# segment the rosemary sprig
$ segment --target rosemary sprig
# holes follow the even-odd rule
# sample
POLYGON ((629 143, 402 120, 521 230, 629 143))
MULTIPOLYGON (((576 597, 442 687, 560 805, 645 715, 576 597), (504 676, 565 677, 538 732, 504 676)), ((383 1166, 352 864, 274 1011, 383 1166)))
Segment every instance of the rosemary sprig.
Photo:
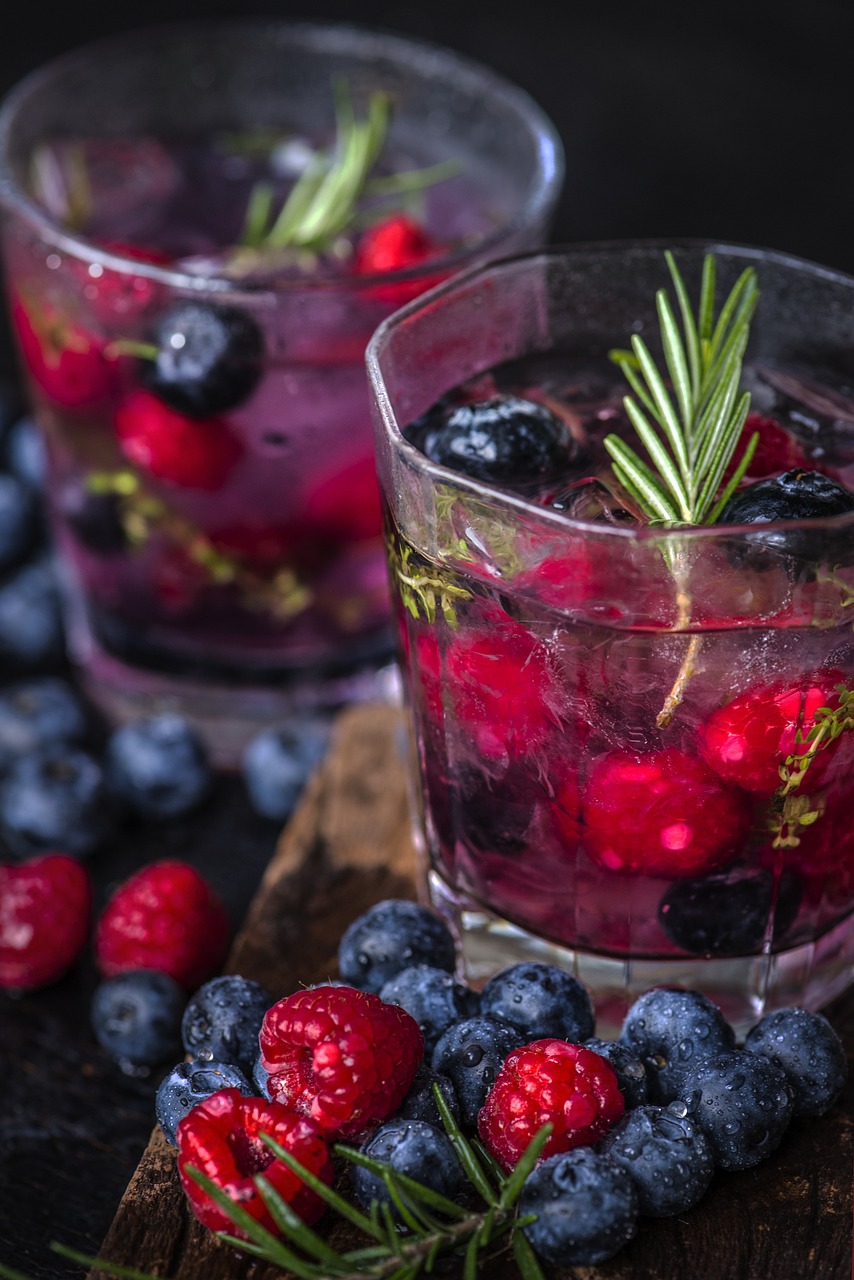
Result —
MULTIPOLYGON (((740 392, 742 365, 751 320, 759 300, 755 269, 744 269, 715 317, 715 258, 710 253, 704 256, 698 312, 694 315, 688 293, 672 252, 664 255, 676 294, 679 321, 665 289, 657 291, 656 301, 666 372, 660 371, 642 337, 633 335, 631 351, 615 350, 608 354, 620 367, 634 395, 624 397, 625 411, 651 462, 645 461, 628 443, 612 433, 603 442, 612 459, 614 476, 650 523, 673 527, 714 524, 745 474, 759 441, 755 432, 726 484, 720 488, 743 432, 750 404, 750 394, 740 392)), ((677 627, 685 629, 691 620, 690 565, 684 544, 669 542, 661 548, 676 583, 677 627)), ((681 667, 655 721, 658 728, 668 727, 696 667, 702 638, 690 636, 681 667)))
MULTIPOLYGON (((303 1222, 262 1175, 255 1175, 254 1183, 281 1235, 279 1239, 197 1169, 188 1167, 189 1173, 247 1238, 218 1232, 219 1239, 266 1263, 278 1267, 301 1280, 414 1280, 432 1273, 439 1256, 457 1256, 465 1280, 488 1274, 488 1262, 499 1251, 512 1247, 522 1280, 544 1280, 542 1269, 522 1229, 533 1219, 520 1217, 517 1204, 526 1179, 537 1162, 553 1127, 546 1124, 534 1137, 513 1172, 506 1177, 476 1142, 470 1144, 459 1128, 437 1086, 433 1091, 446 1129, 481 1208, 466 1208, 347 1145, 335 1146, 335 1153, 350 1163, 363 1165, 382 1179, 405 1230, 398 1225, 389 1203, 374 1203, 366 1214, 307 1170, 269 1135, 261 1138, 277 1158, 285 1163, 337 1214, 366 1237, 367 1242, 340 1253, 303 1222)), ((164 1280, 137 1270, 83 1255, 55 1242, 51 1247, 56 1253, 94 1269, 132 1280, 164 1280)), ((24 1275, 0 1264, 0 1276, 6 1280, 28 1280, 24 1275)))

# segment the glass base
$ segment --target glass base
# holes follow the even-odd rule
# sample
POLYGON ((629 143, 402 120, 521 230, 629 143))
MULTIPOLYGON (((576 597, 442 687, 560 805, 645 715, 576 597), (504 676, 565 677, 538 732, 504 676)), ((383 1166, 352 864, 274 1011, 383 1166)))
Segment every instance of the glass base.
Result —
POLYGON ((90 650, 85 661, 71 652, 83 691, 110 724, 117 726, 148 715, 172 712, 182 715, 194 725, 205 742, 215 767, 225 770, 237 770, 248 740, 264 729, 299 715, 333 713, 353 703, 373 701, 398 705, 401 695, 398 665, 387 652, 375 661, 334 673, 307 673, 279 686, 217 683, 130 666, 101 650, 90 650))
POLYGON ((536 936, 465 898, 432 870, 427 875, 428 900, 447 922, 457 940, 464 979, 478 988, 496 971, 521 961, 541 961, 567 968, 589 989, 597 1010, 597 1036, 616 1039, 629 1004, 652 986, 671 985, 700 990, 720 1007, 740 1039, 767 1011, 794 1005, 816 1010, 828 1004, 854 982, 854 915, 845 918, 815 942, 770 955, 717 959, 682 957, 658 958, 622 958, 564 947, 536 936))

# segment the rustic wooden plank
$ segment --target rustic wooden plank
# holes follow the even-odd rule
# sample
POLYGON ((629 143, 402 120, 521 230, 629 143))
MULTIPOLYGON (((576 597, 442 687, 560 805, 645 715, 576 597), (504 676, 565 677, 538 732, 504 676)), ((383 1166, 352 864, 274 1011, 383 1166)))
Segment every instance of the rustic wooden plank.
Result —
MULTIPOLYGON (((415 896, 415 854, 411 840, 397 712, 387 706, 347 710, 339 720, 330 752, 282 837, 232 949, 227 969, 263 982, 275 997, 336 975, 336 945, 346 925, 372 903, 388 896, 415 896)), ((702 1203, 680 1219, 643 1220, 637 1239, 616 1258, 601 1266, 551 1273, 558 1280, 668 1280, 693 1275, 712 1280, 850 1280, 852 1269, 852 1172, 854 1168, 854 1074, 842 1100, 825 1118, 793 1123, 778 1155, 752 1171, 718 1177, 702 1203)), ((102 1247, 102 1258, 180 1280, 282 1280, 282 1272, 253 1263, 215 1240, 189 1213, 177 1177, 174 1151, 155 1130, 102 1247)), ((851 1051, 854 1046, 854 997, 848 996, 829 1011, 851 1051)), ((490 1280, 518 1280, 513 1259, 501 1258, 490 1265, 490 1280)), ((339 1248, 347 1237, 343 1228, 332 1234, 339 1248)))

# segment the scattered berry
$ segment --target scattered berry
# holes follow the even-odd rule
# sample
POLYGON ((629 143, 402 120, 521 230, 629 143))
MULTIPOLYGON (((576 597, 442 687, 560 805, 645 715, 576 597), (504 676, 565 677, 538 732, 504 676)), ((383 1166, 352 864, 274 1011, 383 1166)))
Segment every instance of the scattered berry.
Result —
POLYGON ((587 1147, 554 1155, 538 1164, 527 1179, 519 1201, 520 1216, 536 1215, 534 1220, 522 1229, 539 1257, 558 1266, 593 1266, 610 1258, 635 1236, 637 1228, 638 1200, 636 1186, 617 1162, 587 1147))
POLYGON ((559 1039, 549 1038, 529 1042, 511 1052, 498 1073, 478 1117, 478 1133, 490 1153, 506 1171, 512 1170, 537 1132, 547 1123, 553 1126, 543 1150, 543 1158, 584 1145, 595 1145, 623 1114, 625 1105, 614 1071, 606 1060, 587 1048, 559 1039))
POLYGON ((213 770, 206 747, 196 729, 180 715, 164 713, 133 721, 115 730, 107 742, 104 758, 105 779, 110 790, 133 814, 153 820, 172 819, 183 816, 197 808, 207 796, 213 783, 213 770))
POLYGON ((181 1051, 180 1033, 181 1019, 186 1001, 186 993, 181 986, 165 973, 154 970, 140 969, 124 971, 102 981, 94 992, 91 1008, 92 1029, 98 1042, 119 1064, 134 1067, 154 1067, 176 1056, 181 1051))
POLYGON ((242 776, 253 808, 262 816, 282 822, 292 812, 309 777, 322 760, 329 746, 330 724, 323 719, 303 719, 292 724, 284 724, 260 731, 246 744, 241 763, 242 776))
MULTIPOLYGON (((447 1199, 458 1202, 465 1185, 465 1175, 453 1145, 445 1132, 423 1121, 396 1118, 382 1124, 361 1147, 363 1154, 387 1166, 395 1172, 416 1180, 447 1199)), ((357 1163, 353 1169, 353 1185, 357 1199, 368 1209, 374 1201, 389 1204, 395 1217, 400 1217, 382 1177, 357 1163)))
POLYGON ((627 1012, 622 1025, 620 1039, 645 1063, 651 1101, 665 1105, 681 1096, 686 1075, 695 1066, 734 1045, 736 1036, 719 1008, 698 991, 661 987, 649 990, 635 1000, 627 1012))
POLYGON ((767 1014, 748 1032, 744 1044, 746 1050, 769 1059, 784 1073, 794 1095, 793 1116, 820 1116, 829 1110, 839 1097, 848 1077, 848 1064, 845 1049, 837 1033, 823 1014, 796 1007, 787 1007, 767 1014))
POLYGON ((200 873, 186 862, 166 859, 149 864, 132 875, 117 888, 105 906, 97 925, 95 940, 95 957, 100 974, 108 978, 129 969, 147 968, 160 970, 168 974, 188 991, 193 991, 211 976, 223 959, 230 932, 229 918, 223 904, 200 873))
POLYGON ((18 418, 9 430, 5 438, 5 457, 9 471, 25 483, 35 492, 41 494, 44 490, 47 475, 48 457, 43 434, 32 417, 28 415, 18 418))
POLYGON ((756 954, 761 950, 768 934, 774 942, 783 939, 796 917, 801 900, 802 890, 799 876, 786 867, 779 876, 767 868, 740 866, 699 879, 675 881, 667 890, 659 903, 658 917, 664 931, 674 944, 690 953, 712 957, 756 954))
POLYGON ((565 424, 545 406, 513 396, 506 396, 470 404, 458 405, 448 411, 443 407, 422 425, 419 446, 432 462, 483 482, 520 491, 566 472, 578 448, 565 424))
POLYGON ((53 744, 64 743, 83 744, 89 730, 89 716, 87 708, 73 684, 58 677, 45 676, 25 679, 8 686, 0 694, 0 769, 6 768, 17 758, 53 744))
POLYGON ((434 1071, 449 1077, 459 1101, 462 1124, 468 1130, 476 1129, 478 1115, 505 1059, 511 1051, 523 1043, 525 1037, 516 1027, 479 1015, 452 1025, 441 1036, 431 1057, 431 1066, 434 1071))
POLYGON ((0 586, 0 660, 8 674, 41 674, 61 669, 66 663, 65 635, 56 576, 52 562, 46 557, 28 562, 0 586))
POLYGON ((254 1096, 253 1086, 240 1068, 232 1063, 192 1058, 178 1063, 162 1080, 158 1086, 155 1098, 155 1114, 167 1141, 173 1146, 177 1145, 176 1131, 179 1122, 199 1103, 224 1088, 235 1088, 245 1097, 254 1096))
POLYGON ((459 1123, 460 1117, 460 1105, 453 1085, 448 1077, 433 1070, 426 1061, 422 1061, 417 1070, 414 1079, 397 1112, 397 1118, 424 1121, 443 1131, 444 1126, 434 1092, 434 1085, 438 1086, 453 1118, 459 1123))
POLYGON ((595 1015, 590 994, 581 982, 566 970, 544 962, 521 962, 500 971, 488 980, 481 992, 481 1014, 514 1025, 529 1041, 559 1037, 574 1042, 586 1040, 594 1033, 595 1015))
POLYGON ((88 940, 91 922, 92 892, 89 872, 79 861, 64 854, 54 853, 35 858, 19 866, 0 865, 0 986, 11 990, 31 990, 47 986, 62 976, 81 954, 88 940))
POLYGON ((476 1015, 479 1011, 479 998, 476 992, 458 981, 448 971, 426 964, 418 964, 406 968, 384 983, 379 993, 381 1000, 404 1008, 417 1022, 424 1038, 425 1053, 430 1056, 443 1032, 453 1024, 476 1015))
POLYGON ((213 491, 221 488, 243 455, 243 444, 223 420, 213 417, 202 419, 192 418, 170 407, 146 390, 136 389, 120 404, 115 413, 115 427, 121 449, 131 462, 156 478, 183 488, 213 491))
POLYGON ((647 1105, 628 1112, 602 1140, 598 1150, 609 1156, 625 1169, 637 1188, 639 1212, 643 1215, 658 1217, 680 1214, 698 1203, 707 1190, 715 1171, 715 1159, 710 1143, 703 1132, 688 1115, 685 1103, 677 1100, 666 1107, 647 1105))
POLYGON ((784 1073, 771 1059, 740 1049, 732 1049, 696 1062, 683 1079, 682 1091, 689 1115, 708 1137, 718 1166, 724 1170, 735 1171, 750 1168, 764 1160, 778 1148, 793 1113, 793 1092, 784 1073))
POLYGON ((649 1088, 645 1063, 623 1042, 590 1037, 584 1041, 584 1046, 605 1059, 613 1069, 619 1089, 623 1096, 627 1110, 642 1106, 649 1101, 649 1088))
POLYGON ((209 1230, 243 1234, 190 1175, 189 1165, 197 1168, 266 1229, 278 1235, 277 1229, 252 1179, 261 1173, 278 1193, 307 1224, 315 1223, 323 1212, 324 1202, 268 1148, 260 1135, 268 1135, 313 1174, 331 1186, 335 1171, 323 1133, 313 1121, 278 1103, 242 1096, 237 1088, 224 1088, 196 1105, 177 1126, 178 1172, 193 1213, 209 1230))
POLYGON ((228 1062, 240 1066, 250 1073, 259 1052, 259 1033, 266 1011, 274 1002, 273 996, 259 983, 238 975, 224 975, 210 979, 196 990, 188 1002, 183 1016, 181 1032, 184 1049, 195 1059, 228 1062))
POLYGON ((0 786, 0 827, 8 847, 18 857, 55 849, 80 857, 88 856, 101 846, 115 828, 115 816, 100 764, 93 755, 81 748, 60 742, 19 757, 10 764, 0 786))
POLYGON ((34 549, 41 530, 41 508, 34 490, 22 480, 12 474, 0 472, 0 573, 6 573, 20 564, 34 549))
POLYGON ((274 1004, 266 1013, 260 1033, 261 1061, 270 1074, 269 1085, 271 1096, 315 1120, 323 1130, 346 1138, 360 1136, 394 1113, 408 1091, 423 1056, 423 1038, 416 1022, 401 1008, 383 1003, 377 995, 346 986, 322 986, 300 991, 274 1004))
POLYGON ((416 964, 425 963, 453 974, 456 964, 456 951, 454 939, 444 922, 431 911, 417 903, 401 899, 386 899, 371 907, 348 926, 340 941, 338 951, 339 973, 344 981, 360 989, 377 993, 383 985, 402 970, 416 964))
POLYGON ((210 418, 242 404, 254 391, 261 377, 264 357, 264 340, 257 323, 247 312, 232 306, 217 306, 190 300, 177 303, 159 317, 151 336, 157 351, 155 359, 140 361, 142 383, 172 408, 195 419, 210 418))
POLYGON ((750 829, 750 807, 741 792, 725 784, 704 762, 674 747, 639 755, 619 750, 601 757, 591 770, 582 801, 585 849, 607 870, 664 877, 689 877, 718 868, 734 851, 750 829), (714 823, 707 817, 714 812, 714 823))

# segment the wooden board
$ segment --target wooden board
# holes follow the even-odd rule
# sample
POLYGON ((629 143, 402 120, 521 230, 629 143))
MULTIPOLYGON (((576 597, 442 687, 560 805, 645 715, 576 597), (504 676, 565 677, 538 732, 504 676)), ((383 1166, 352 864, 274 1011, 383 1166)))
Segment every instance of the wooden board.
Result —
MULTIPOLYGON (((337 942, 348 923, 376 900, 416 895, 415 856, 410 835, 398 712, 388 707, 363 707, 344 712, 338 723, 331 750, 281 839, 233 947, 226 969, 260 981, 277 997, 306 984, 336 977, 337 942)), ((852 1280, 852 1177, 854 1162, 854 1073, 842 1102, 821 1120, 794 1121, 777 1156, 752 1171, 718 1176, 701 1204, 679 1219, 643 1220, 636 1240, 607 1264, 549 1274, 579 1280, 678 1280, 690 1276, 716 1280, 852 1280)), ((156 1128, 116 1215, 100 1254, 103 1259, 178 1280, 279 1280, 283 1272, 255 1264, 205 1231, 189 1212, 176 1174, 175 1153, 156 1128)), ((854 1049, 854 996, 848 996, 828 1011, 850 1050, 854 1049)), ((489 1264, 488 1280, 516 1280, 519 1274, 511 1257, 489 1264)), ((338 1248, 348 1246, 336 1227, 331 1237, 338 1248)))

